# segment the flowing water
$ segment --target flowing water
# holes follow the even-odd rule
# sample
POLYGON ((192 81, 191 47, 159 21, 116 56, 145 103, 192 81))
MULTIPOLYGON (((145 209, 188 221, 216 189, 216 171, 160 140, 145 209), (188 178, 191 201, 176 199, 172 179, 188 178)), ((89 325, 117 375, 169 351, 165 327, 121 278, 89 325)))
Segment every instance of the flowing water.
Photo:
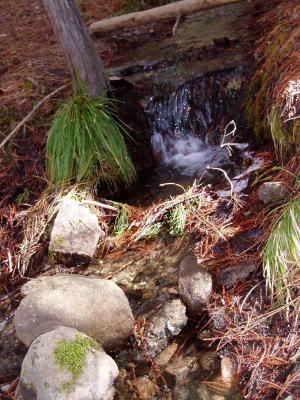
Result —
POLYGON ((227 149, 219 147, 225 129, 224 122, 230 122, 230 111, 228 105, 232 103, 232 94, 221 85, 216 78, 204 76, 190 81, 182 85, 175 91, 168 96, 162 96, 150 99, 149 111, 153 118, 153 123, 151 141, 155 157, 166 167, 177 171, 181 175, 196 177, 209 166, 218 167, 230 162, 227 149))

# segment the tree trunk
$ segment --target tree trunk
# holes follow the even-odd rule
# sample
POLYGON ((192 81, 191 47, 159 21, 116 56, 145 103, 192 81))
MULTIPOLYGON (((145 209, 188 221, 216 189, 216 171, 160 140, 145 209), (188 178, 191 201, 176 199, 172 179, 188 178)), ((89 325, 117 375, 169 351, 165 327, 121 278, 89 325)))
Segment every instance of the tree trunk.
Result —
POLYGON ((106 78, 103 63, 96 51, 82 19, 75 0, 43 0, 44 5, 48 15, 56 37, 59 42, 70 71, 76 92, 83 86, 87 93, 92 98, 98 98, 106 92, 108 80, 106 78))
POLYGON ((173 3, 147 10, 114 17, 113 17, 92 23, 89 28, 91 32, 110 32, 118 29, 131 27, 156 21, 163 19, 174 18, 178 17, 178 16, 222 6, 243 1, 244 0, 181 0, 173 3))

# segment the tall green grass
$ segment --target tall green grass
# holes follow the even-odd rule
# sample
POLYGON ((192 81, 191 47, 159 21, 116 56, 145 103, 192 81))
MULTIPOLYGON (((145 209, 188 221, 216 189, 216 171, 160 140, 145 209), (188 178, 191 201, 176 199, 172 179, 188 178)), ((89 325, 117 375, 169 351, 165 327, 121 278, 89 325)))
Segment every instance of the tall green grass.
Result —
POLYGON ((289 303, 293 300, 296 287, 300 285, 300 197, 296 198, 287 203, 280 217, 273 228, 269 238, 264 249, 263 256, 263 263, 264 273, 268 287, 271 289, 272 293, 280 303, 289 303))
POLYGON ((93 100, 82 94, 73 97, 57 111, 49 134, 46 149, 46 166, 49 178, 52 184, 57 185, 90 181, 105 182, 114 187, 118 181, 123 181, 127 187, 136 179, 136 172, 130 157, 124 137, 129 135, 123 124, 118 121, 112 99, 104 97, 99 100, 93 100))

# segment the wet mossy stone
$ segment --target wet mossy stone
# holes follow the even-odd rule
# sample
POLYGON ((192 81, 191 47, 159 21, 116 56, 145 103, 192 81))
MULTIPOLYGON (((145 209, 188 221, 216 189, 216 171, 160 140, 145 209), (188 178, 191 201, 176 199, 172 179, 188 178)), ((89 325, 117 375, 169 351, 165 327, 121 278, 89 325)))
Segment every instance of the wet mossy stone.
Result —
POLYGON ((197 316, 207 307, 212 293, 213 286, 212 277, 208 270, 203 265, 199 265, 195 256, 191 254, 189 254, 182 259, 179 266, 178 280, 179 292, 181 299, 191 314, 197 316))
POLYGON ((38 337, 31 345, 24 359, 19 384, 16 393, 16 400, 33 400, 37 399, 42 400, 80 400, 84 399, 107 400, 112 400, 114 395, 114 383, 118 375, 118 367, 112 358, 106 354, 100 345, 91 338, 75 329, 60 326, 54 330, 38 337), (32 363, 33 355, 35 361, 32 363))

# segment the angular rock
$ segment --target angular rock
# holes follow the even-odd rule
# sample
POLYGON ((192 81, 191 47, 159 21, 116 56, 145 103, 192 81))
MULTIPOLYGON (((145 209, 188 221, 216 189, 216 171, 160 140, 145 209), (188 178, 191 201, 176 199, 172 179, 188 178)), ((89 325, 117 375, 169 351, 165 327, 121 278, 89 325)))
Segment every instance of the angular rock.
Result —
POLYGON ((147 376, 143 376, 137 378, 134 383, 135 388, 137 392, 138 396, 140 400, 151 400, 156 393, 158 388, 157 387, 147 376))
POLYGON ((258 192, 258 196, 260 200, 266 204, 275 203, 284 200, 288 195, 288 191, 284 184, 280 182, 263 182, 259 188, 258 192))
POLYGON ((20 379, 16 393, 16 400, 51 400, 55 399, 60 400, 81 400, 85 399, 104 400, 113 400, 115 390, 114 383, 118 375, 118 367, 112 358, 104 352, 100 345, 89 337, 74 329, 65 327, 59 327, 54 330, 39 336, 31 345, 23 361, 20 379))
POLYGON ((187 382, 188 377, 193 375, 194 377, 196 374, 200 381, 204 376, 200 369, 198 364, 197 357, 193 356, 187 357, 181 357, 175 360, 167 366, 164 372, 164 376, 170 389, 174 389, 176 387, 185 386, 187 382))
POLYGON ((176 342, 173 342, 168 346, 155 357, 155 364, 160 367, 167 365, 170 361, 176 352, 178 350, 179 346, 176 342))
POLYGON ((205 353, 186 356, 180 356, 171 362, 164 371, 163 375, 168 386, 172 393, 172 400, 221 400, 240 400, 242 398, 237 387, 232 384, 232 372, 230 360, 227 358, 221 361, 221 365, 218 365, 216 354, 209 352, 208 356, 209 360, 204 359, 205 353), (210 385, 204 384, 203 381, 209 381, 213 383, 210 385))
POLYGON ((257 265, 252 263, 242 263, 225 269, 221 271, 218 277, 218 285, 223 286, 227 289, 229 289, 236 285, 235 284, 240 282, 248 277, 250 273, 254 272, 257 268, 257 265))
POLYGON ((192 255, 187 255, 181 262, 179 268, 179 275, 178 279, 179 291, 182 300, 185 304, 188 310, 193 314, 197 315, 202 312, 205 307, 209 302, 212 291, 212 279, 211 274, 202 267, 198 265, 196 257, 192 255))
POLYGON ((60 206, 58 213, 55 219, 50 238, 49 251, 55 254, 73 257, 74 260, 78 262, 88 262, 92 259, 97 247, 100 238, 104 237, 104 232, 99 226, 97 216, 79 202, 72 199, 65 199, 60 206))
POLYGON ((179 299, 170 301, 163 306, 154 316, 152 320, 149 328, 147 332, 147 348, 152 357, 154 357, 164 349, 168 344, 170 338, 177 336, 187 323, 186 308, 179 299))
POLYGON ((23 292, 26 296, 21 302, 16 312, 14 321, 17 335, 22 342, 28 346, 36 337, 61 325, 77 329, 98 341, 105 348, 114 348, 122 344, 133 333, 134 319, 128 301, 123 291, 112 281, 72 275, 59 275, 39 278, 24 285, 23 292))

